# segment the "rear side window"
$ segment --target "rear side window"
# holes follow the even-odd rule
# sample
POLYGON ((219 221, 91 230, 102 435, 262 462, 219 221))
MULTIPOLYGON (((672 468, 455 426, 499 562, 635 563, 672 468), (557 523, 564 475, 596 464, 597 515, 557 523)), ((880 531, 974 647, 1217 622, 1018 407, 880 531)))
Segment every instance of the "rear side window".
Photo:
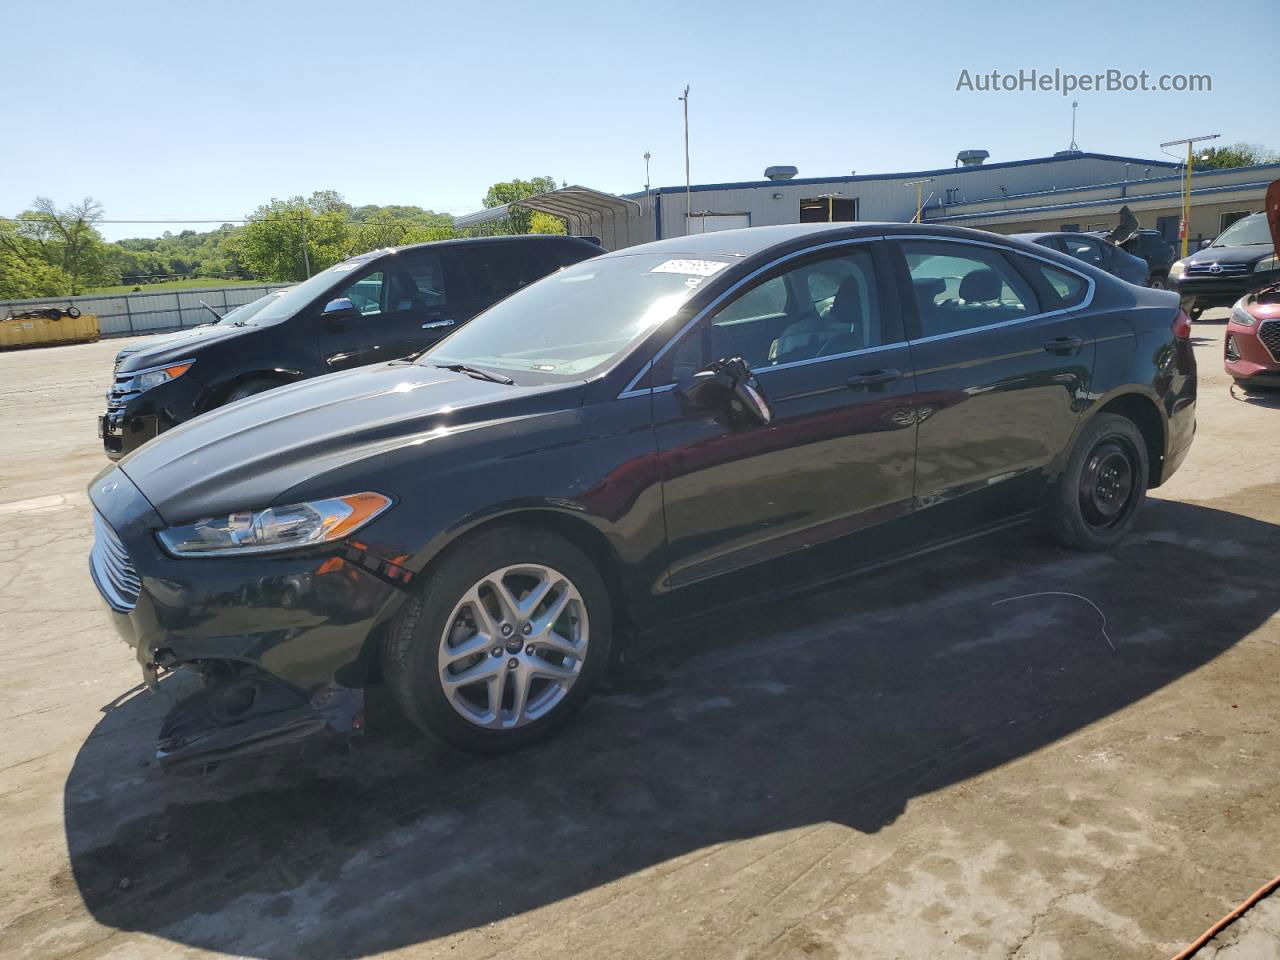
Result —
POLYGON ((927 337, 954 333, 1031 316, 1041 311, 1033 289, 999 250, 965 243, 905 240, 900 242, 910 275, 922 336, 927 337))
POLYGON ((1088 281, 1078 274, 1055 267, 1047 263, 1027 257, 1018 257, 1019 263, 1027 274, 1040 281, 1036 286, 1041 290, 1046 310, 1066 309, 1080 305, 1084 300, 1088 291, 1088 281))
POLYGON ((554 260, 550 250, 535 244, 484 244, 458 252, 468 278, 470 290, 475 297, 488 301, 500 299, 558 269, 560 264, 554 260))
POLYGON ((1091 238, 1081 237, 1076 238, 1070 237, 1062 237, 1064 252, 1076 258, 1099 267, 1103 267, 1105 262, 1104 254, 1101 244, 1091 238))

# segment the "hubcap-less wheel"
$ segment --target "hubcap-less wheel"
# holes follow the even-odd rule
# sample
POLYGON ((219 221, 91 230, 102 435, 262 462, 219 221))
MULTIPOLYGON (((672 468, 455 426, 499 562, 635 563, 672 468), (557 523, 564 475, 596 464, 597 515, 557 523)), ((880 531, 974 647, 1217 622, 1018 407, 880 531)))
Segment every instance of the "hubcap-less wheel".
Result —
POLYGON ((1102 528, 1111 526, 1123 520, 1131 501, 1134 487, 1134 458, 1124 442, 1115 438, 1105 438, 1091 451, 1081 474, 1079 489, 1081 511, 1086 521, 1092 526, 1102 528))
POLYGON ((568 578, 544 564, 520 564, 499 569, 477 581, 463 596, 448 619, 439 644, 438 667, 443 690, 452 708, 471 723, 489 729, 515 729, 547 715, 563 700, 580 675, 588 647, 589 629, 586 607, 578 590, 568 578))
POLYGON ((1167 289, 1167 282, 1159 278, 1151 278, 1148 284, 1151 289, 1163 290, 1167 289))

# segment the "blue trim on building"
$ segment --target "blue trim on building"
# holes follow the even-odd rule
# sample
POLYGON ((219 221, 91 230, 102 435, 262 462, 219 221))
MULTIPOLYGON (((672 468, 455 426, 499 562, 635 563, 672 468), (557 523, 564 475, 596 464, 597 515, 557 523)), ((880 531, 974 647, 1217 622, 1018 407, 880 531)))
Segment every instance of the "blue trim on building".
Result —
MULTIPOLYGON (((1096 153, 1078 153, 1068 157, 1050 157, 992 163, 966 167, 962 166, 916 171, 861 175, 803 178, 775 181, 765 179, 761 180, 692 185, 688 188, 690 192, 798 185, 814 185, 828 183, 851 183, 971 173, 986 170, 1006 169, 1038 164, 1045 164, 1087 159, 1121 162, 1174 170, 1179 165, 1175 162, 1152 160, 1096 153)), ((654 188, 651 192, 657 194, 685 192, 684 186, 654 188)), ((644 195, 640 192, 622 195, 632 199, 644 195)))

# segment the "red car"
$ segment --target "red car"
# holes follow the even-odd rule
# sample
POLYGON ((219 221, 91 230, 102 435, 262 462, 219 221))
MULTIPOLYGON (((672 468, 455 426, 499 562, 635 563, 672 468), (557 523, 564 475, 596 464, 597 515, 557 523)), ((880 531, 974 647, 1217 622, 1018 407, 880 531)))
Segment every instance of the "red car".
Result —
MULTIPOLYGON (((1241 386, 1280 387, 1280 282, 1271 282, 1247 294, 1233 305, 1225 339, 1225 369, 1241 386)), ((1280 259, 1280 179, 1269 185, 1265 200, 1265 209, 1277 260, 1280 259)))

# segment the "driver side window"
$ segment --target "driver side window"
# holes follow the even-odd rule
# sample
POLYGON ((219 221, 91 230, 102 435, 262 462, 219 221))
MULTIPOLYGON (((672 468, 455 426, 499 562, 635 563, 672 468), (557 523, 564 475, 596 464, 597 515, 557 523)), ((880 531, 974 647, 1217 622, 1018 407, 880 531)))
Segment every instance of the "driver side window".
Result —
POLYGON ((361 316, 376 316, 384 313, 384 297, 385 279, 383 271, 376 271, 352 283, 336 296, 349 298, 361 316))

